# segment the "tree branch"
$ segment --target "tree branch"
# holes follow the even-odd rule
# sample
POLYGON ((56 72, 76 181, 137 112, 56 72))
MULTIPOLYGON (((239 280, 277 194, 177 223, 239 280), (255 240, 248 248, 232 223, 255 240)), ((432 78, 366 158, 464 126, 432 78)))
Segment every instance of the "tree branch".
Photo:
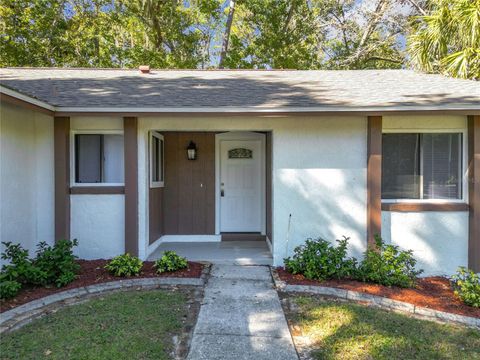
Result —
POLYGON ((413 7, 417 9, 417 11, 418 11, 424 16, 428 15, 427 14, 427 12, 414 0, 407 0, 413 7))
POLYGON ((372 56, 365 60, 367 61, 376 60, 380 61, 384 61, 399 64, 403 63, 402 62, 401 60, 394 59, 382 57, 380 56, 372 56))

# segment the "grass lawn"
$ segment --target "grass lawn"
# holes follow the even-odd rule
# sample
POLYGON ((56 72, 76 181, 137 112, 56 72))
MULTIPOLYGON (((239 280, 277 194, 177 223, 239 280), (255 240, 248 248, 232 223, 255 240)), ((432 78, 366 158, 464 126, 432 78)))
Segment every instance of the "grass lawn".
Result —
POLYGON ((355 304, 323 299, 319 297, 301 296, 290 296, 291 310, 286 313, 294 329, 294 335, 300 335, 308 338, 311 358, 318 359, 454 359, 480 359, 480 331, 459 326, 438 324, 434 322, 416 319, 404 315, 367 307, 355 304))
POLYGON ((93 299, 85 303, 64 308, 55 313, 40 319, 16 331, 1 337, 0 359, 159 359, 170 359, 173 348, 172 337, 182 331, 182 320, 186 316, 188 296, 185 292, 177 291, 155 290, 153 291, 121 292, 93 299))

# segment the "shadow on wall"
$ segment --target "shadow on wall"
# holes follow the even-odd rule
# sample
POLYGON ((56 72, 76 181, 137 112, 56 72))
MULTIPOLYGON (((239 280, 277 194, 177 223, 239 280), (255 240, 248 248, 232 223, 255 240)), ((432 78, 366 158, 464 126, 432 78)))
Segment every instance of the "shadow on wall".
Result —
POLYGON ((406 250, 413 249, 415 257, 418 261, 417 268, 423 268, 426 272, 421 276, 442 275, 452 275, 459 266, 466 266, 468 261, 468 212, 414 212, 410 213, 382 212, 382 234, 386 242, 397 245, 406 250))
POLYGON ((288 255, 292 254, 295 247, 301 244, 308 238, 316 238, 320 237, 332 242, 344 236, 350 237, 349 248, 349 254, 360 258, 366 247, 366 198, 364 178, 366 174, 365 170, 359 169, 350 170, 346 169, 281 169, 279 176, 279 180, 289 193, 288 202, 284 204, 289 210, 293 208, 293 203, 298 205, 294 207, 289 236, 288 255))

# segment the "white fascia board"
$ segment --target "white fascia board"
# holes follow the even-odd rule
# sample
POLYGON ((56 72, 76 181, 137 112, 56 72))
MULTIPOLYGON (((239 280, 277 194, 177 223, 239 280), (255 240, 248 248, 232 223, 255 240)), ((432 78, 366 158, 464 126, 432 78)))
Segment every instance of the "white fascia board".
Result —
POLYGON ((57 107, 55 111, 65 113, 160 113, 224 113, 307 113, 316 112, 320 113, 329 112, 393 112, 400 111, 404 112, 413 111, 471 111, 480 112, 480 105, 470 104, 460 106, 450 105, 431 105, 425 106, 421 105, 415 106, 396 106, 348 107, 336 106, 302 107, 163 107, 161 108, 147 107, 140 108, 136 107, 57 107))
POLYGON ((0 93, 11 96, 18 99, 29 103, 46 109, 52 111, 56 111, 57 108, 45 102, 36 99, 5 87, 0 85, 0 93))

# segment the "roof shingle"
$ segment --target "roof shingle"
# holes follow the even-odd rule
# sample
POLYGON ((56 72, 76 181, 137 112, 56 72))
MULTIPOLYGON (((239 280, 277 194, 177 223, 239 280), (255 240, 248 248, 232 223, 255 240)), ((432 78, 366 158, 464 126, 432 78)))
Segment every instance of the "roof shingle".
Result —
POLYGON ((297 108, 310 109, 322 109, 415 108, 429 107, 480 108, 480 82, 449 78, 439 75, 429 75, 407 70, 313 71, 250 71, 152 70, 150 74, 142 74, 137 70, 87 69, 8 68, 0 69, 0 85, 57 107, 78 108, 153 108, 157 109, 172 108, 238 108, 283 109, 297 108))

